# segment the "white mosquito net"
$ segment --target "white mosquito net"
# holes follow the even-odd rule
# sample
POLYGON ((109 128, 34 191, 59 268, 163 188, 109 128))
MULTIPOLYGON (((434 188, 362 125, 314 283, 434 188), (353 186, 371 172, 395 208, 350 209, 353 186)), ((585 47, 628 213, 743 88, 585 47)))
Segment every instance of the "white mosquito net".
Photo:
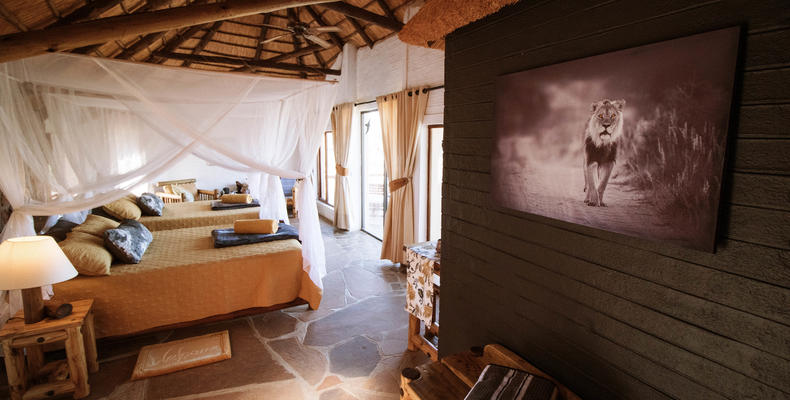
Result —
MULTIPOLYGON (((149 182, 190 152, 214 165, 250 174, 250 192, 261 201, 261 218, 287 219, 285 200, 279 177, 300 179, 298 202, 304 268, 318 288, 325 273, 324 251, 315 201, 315 190, 309 177, 335 98, 336 88, 329 82, 262 77, 173 68, 56 53, 0 64, 0 188, 13 207, 13 213, 2 232, 2 239, 35 234, 32 216, 68 214, 71 219, 81 222, 86 210, 120 198, 136 185, 149 182)), ((18 296, 0 296, 0 308, 0 324, 20 307, 18 296)))

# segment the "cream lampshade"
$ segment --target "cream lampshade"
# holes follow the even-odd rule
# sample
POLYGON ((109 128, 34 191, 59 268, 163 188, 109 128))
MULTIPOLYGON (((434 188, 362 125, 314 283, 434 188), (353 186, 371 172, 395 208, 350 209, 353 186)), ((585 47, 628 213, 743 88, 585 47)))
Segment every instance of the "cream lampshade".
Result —
POLYGON ((30 236, 9 239, 0 244, 0 290, 23 289, 23 299, 26 323, 34 323, 40 321, 43 317, 43 303, 40 287, 68 280, 74 277, 78 274, 73 266, 54 239, 49 236, 30 236))

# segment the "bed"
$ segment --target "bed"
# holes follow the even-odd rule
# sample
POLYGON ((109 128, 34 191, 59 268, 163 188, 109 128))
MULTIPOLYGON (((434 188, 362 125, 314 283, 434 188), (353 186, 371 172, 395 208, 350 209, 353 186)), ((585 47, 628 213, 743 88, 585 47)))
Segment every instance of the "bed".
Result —
POLYGON ((254 219, 259 218, 260 207, 254 207, 216 211, 211 209, 212 201, 196 201, 192 202, 170 203, 164 205, 163 216, 143 216, 138 220, 151 231, 157 231, 196 227, 214 225, 232 225, 235 220, 242 219, 254 219))
POLYGON ((208 226, 166 230, 152 232, 154 238, 140 263, 113 265, 110 276, 92 277, 80 276, 74 279, 54 285, 55 301, 67 301, 89 298, 95 299, 96 333, 98 337, 124 336, 166 326, 171 326, 258 307, 275 307, 301 299, 316 310, 321 299, 321 290, 314 285, 302 267, 301 243, 293 239, 216 249, 212 245, 211 231, 228 225, 208 226))

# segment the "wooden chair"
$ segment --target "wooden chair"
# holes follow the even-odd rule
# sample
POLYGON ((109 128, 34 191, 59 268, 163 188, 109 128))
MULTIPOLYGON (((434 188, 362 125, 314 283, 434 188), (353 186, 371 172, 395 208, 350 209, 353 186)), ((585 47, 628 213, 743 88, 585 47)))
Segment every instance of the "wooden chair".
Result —
MULTIPOLYGON (((164 188, 173 185, 177 185, 193 193, 194 199, 195 201, 208 200, 215 200, 220 198, 220 192, 218 189, 210 190, 199 189, 196 185, 196 179, 192 178, 193 179, 187 179, 173 180, 157 182, 157 188, 164 188)), ((179 195, 165 192, 157 191, 155 194, 161 198, 164 203, 177 203, 185 201, 183 194, 179 195)))
POLYGON ((291 208, 293 211, 293 217, 298 219, 298 211, 296 205, 297 194, 296 179, 280 178, 284 193, 286 201, 286 206, 291 208))

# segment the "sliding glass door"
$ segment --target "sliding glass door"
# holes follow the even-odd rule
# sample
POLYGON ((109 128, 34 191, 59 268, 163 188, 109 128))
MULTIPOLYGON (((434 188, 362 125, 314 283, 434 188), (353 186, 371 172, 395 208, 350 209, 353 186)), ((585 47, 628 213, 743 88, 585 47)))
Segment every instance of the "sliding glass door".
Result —
POLYGON ((441 232, 441 213, 443 153, 442 143, 443 137, 443 125, 430 125, 428 129, 429 138, 428 143, 428 225, 428 240, 436 240, 440 238, 441 232))
POLYGON ((362 229, 375 237, 383 239, 384 219, 389 195, 384 157, 381 127, 378 110, 363 112, 361 117, 362 141, 362 229))

